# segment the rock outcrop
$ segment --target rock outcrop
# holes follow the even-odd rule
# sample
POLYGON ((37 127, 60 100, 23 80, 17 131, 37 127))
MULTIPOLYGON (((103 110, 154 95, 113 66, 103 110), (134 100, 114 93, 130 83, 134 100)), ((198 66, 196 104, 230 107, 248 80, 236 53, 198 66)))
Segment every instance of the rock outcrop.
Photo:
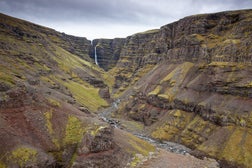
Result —
POLYGON ((220 13, 190 16, 173 23, 161 27, 160 29, 143 32, 127 37, 120 54, 120 58, 115 68, 110 71, 116 76, 115 87, 116 89, 120 85, 118 91, 121 92, 125 90, 128 85, 132 85, 136 81, 135 78, 143 75, 150 69, 146 67, 155 65, 165 61, 168 63, 181 63, 186 61, 196 63, 226 62, 247 63, 252 63, 252 55, 251 40, 250 36, 252 31, 250 26, 251 24, 251 10, 245 10, 241 11, 223 12, 220 13))
POLYGON ((124 44, 125 40, 126 39, 120 38, 117 38, 113 39, 96 39, 92 41, 92 51, 91 56, 94 60, 94 52, 96 46, 96 48, 97 58, 99 66, 105 70, 106 71, 110 70, 111 68, 115 66, 120 56, 121 50, 124 44))
POLYGON ((223 164, 233 164, 248 167, 252 164, 251 159, 252 155, 250 145, 251 122, 252 100, 251 77, 252 71, 251 38, 252 10, 224 12, 214 14, 198 15, 187 17, 173 23, 164 26, 159 30, 141 33, 128 37, 123 48, 117 65, 109 72, 115 74, 115 81, 114 90, 117 95, 121 96, 122 103, 115 115, 125 116, 137 121, 143 122, 149 135, 160 140, 169 140, 181 143, 193 149, 195 154, 200 155, 209 155, 220 160, 224 160, 223 164))

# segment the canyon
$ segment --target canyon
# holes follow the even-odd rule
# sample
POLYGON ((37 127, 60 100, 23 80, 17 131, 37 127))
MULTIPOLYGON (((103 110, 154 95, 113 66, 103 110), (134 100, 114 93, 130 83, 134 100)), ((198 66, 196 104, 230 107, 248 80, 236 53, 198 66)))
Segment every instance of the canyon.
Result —
POLYGON ((91 41, 83 37, 76 37, 22 20, 0 14, 0 114, 0 167, 128 167, 197 167, 201 166, 210 167, 249 167, 252 163, 252 58, 252 10, 240 10, 190 16, 163 26, 159 29, 145 31, 124 38, 106 39, 95 39, 91 41), (190 149, 190 154, 181 154, 171 153, 148 141, 152 139, 161 144, 165 142, 181 144, 190 149), (116 121, 116 126, 112 122, 116 121))

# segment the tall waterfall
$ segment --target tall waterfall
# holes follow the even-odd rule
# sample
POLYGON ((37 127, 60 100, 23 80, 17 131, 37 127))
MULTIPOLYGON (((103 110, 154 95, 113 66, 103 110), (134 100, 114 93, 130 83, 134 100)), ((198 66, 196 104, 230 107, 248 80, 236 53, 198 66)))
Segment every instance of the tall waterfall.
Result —
POLYGON ((99 66, 97 56, 96 47, 98 46, 95 46, 95 64, 99 66))

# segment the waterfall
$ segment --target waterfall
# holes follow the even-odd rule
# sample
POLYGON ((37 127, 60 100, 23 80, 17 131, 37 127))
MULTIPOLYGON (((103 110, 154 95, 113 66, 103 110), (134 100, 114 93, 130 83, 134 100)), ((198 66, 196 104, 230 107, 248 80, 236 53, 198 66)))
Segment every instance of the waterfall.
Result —
POLYGON ((95 46, 95 64, 99 66, 97 56, 96 47, 98 46, 95 46))

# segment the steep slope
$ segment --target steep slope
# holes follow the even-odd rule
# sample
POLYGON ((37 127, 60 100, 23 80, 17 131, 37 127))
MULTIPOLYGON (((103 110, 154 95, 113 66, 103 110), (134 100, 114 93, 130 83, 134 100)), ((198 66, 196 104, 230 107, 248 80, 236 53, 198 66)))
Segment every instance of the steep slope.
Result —
POLYGON ((114 132, 114 129, 109 125, 99 120, 94 113, 99 109, 109 105, 110 97, 109 89, 106 83, 110 83, 112 77, 107 75, 104 71, 95 65, 89 56, 92 51, 91 43, 85 38, 75 37, 60 33, 48 28, 43 27, 21 20, 0 14, 0 116, 0 167, 81 167, 85 166, 92 167, 124 167, 131 162, 135 154, 146 157, 155 150, 153 146, 129 134, 119 130, 114 132), (126 138, 130 141, 119 141, 126 138), (116 136, 119 140, 115 139, 116 136))
POLYGON ((153 30, 137 34, 127 37, 126 41, 123 47, 117 64, 109 73, 115 75, 114 90, 115 96, 119 96, 121 103, 119 109, 113 114, 119 118, 123 117, 144 123, 147 134, 155 138, 162 140, 169 140, 181 143, 193 149, 195 155, 209 155, 223 161, 223 164, 233 164, 248 167, 252 164, 251 135, 252 90, 251 84, 252 78, 252 43, 251 39, 252 31, 251 27, 252 23, 252 10, 244 10, 242 11, 234 11, 192 16, 184 18, 176 22, 164 26, 159 30, 153 30))
POLYGON ((187 61, 197 63, 226 62, 230 62, 251 63, 251 41, 250 37, 251 33, 251 10, 242 10, 244 11, 221 12, 221 13, 201 15, 197 15, 184 18, 178 21, 164 26, 158 29, 135 34, 126 38, 121 50, 120 57, 115 67, 109 71, 111 75, 115 76, 114 87, 114 91, 119 95, 129 86, 135 83, 142 76, 156 65, 164 61, 179 63, 187 61))

